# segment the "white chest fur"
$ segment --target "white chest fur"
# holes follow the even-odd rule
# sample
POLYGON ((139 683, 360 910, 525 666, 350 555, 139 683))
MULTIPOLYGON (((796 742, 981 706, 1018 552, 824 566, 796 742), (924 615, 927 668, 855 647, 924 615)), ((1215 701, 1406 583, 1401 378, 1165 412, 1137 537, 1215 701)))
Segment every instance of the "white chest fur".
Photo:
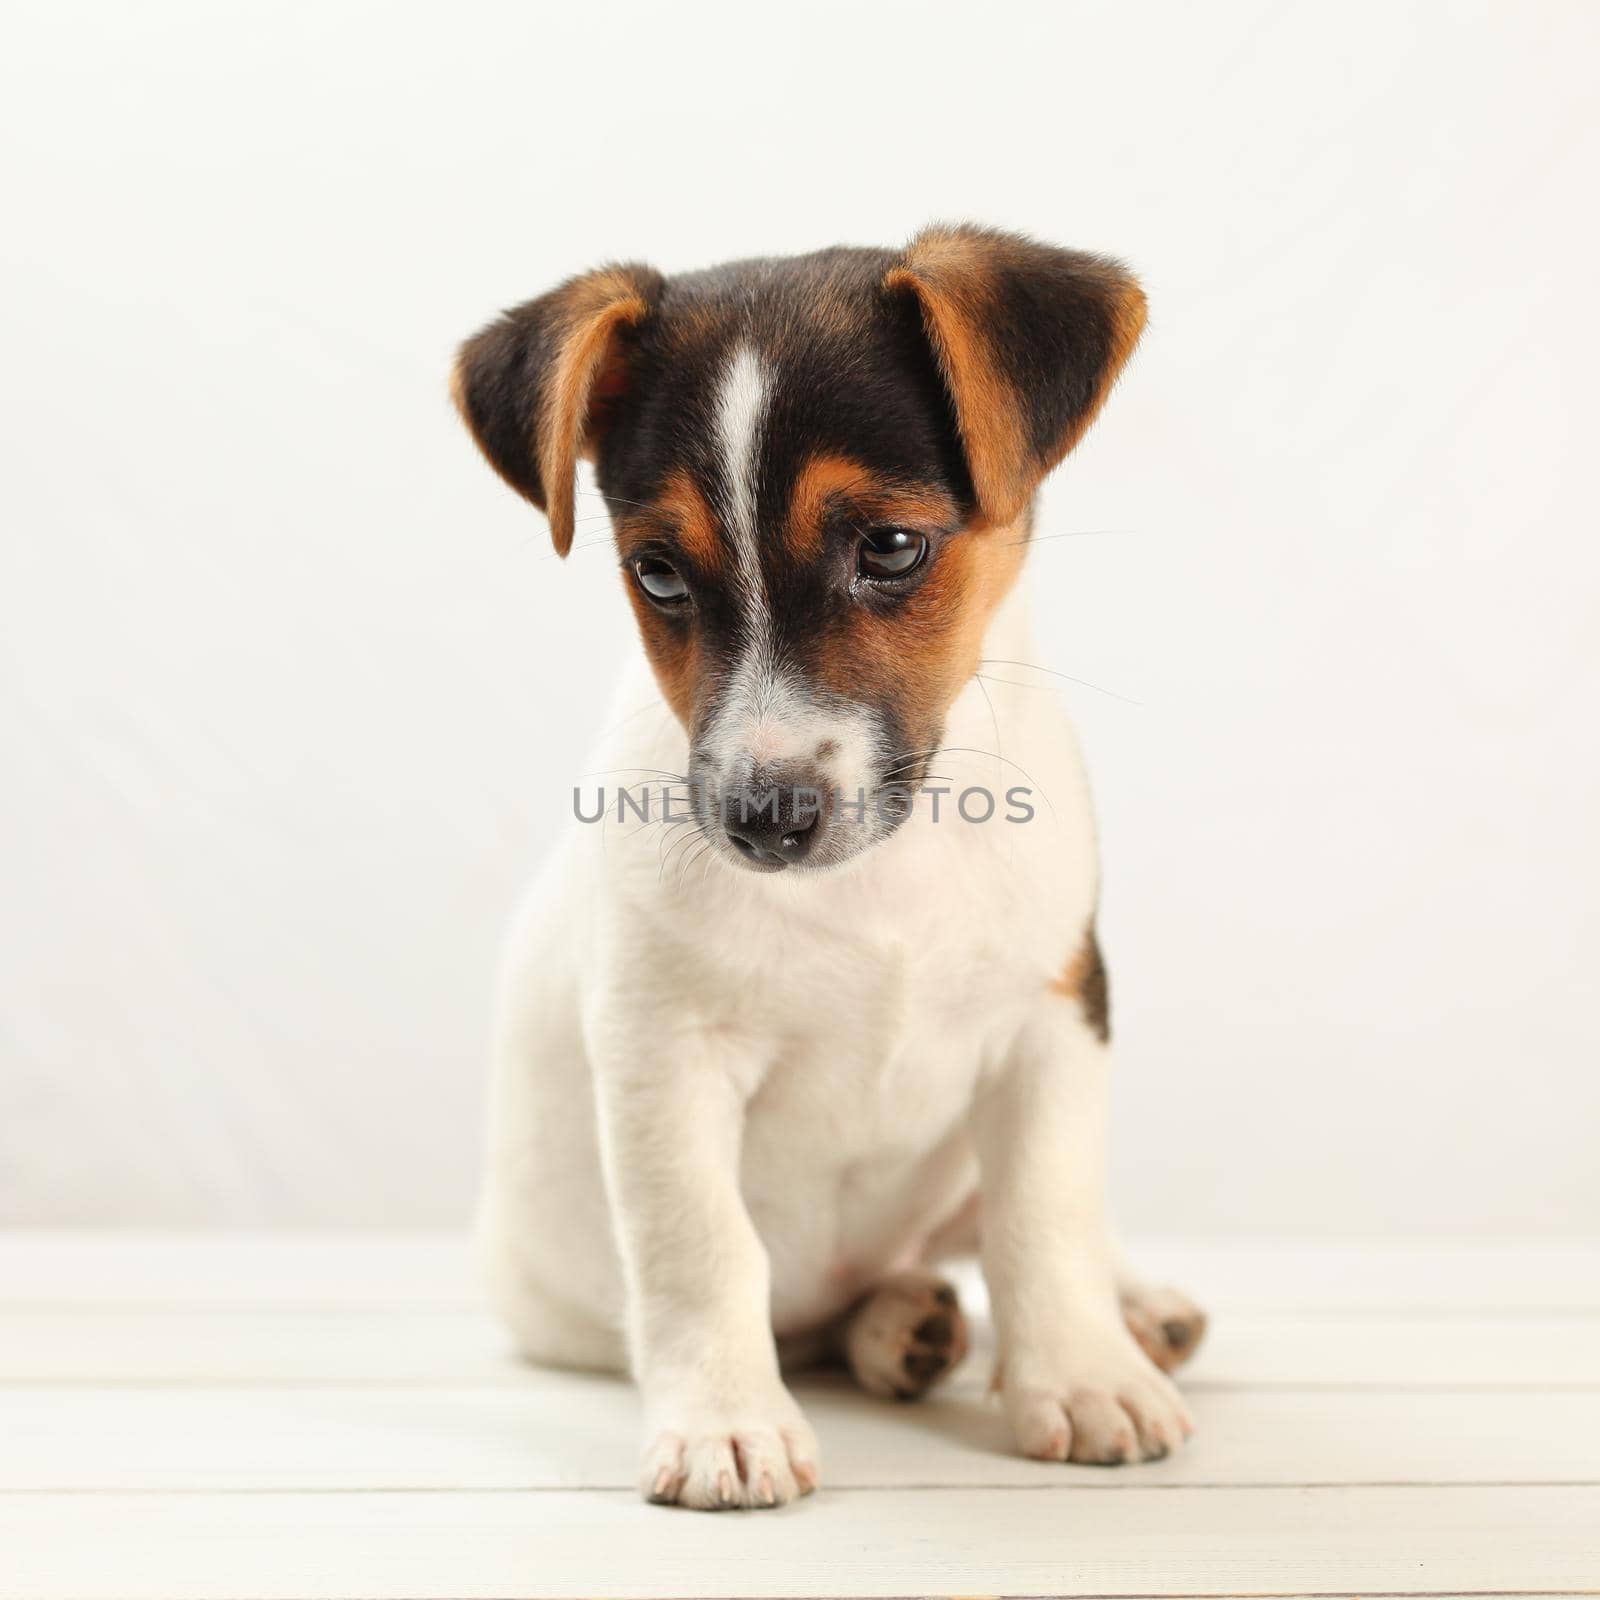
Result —
MULTIPOLYGON (((780 1325, 832 1310, 851 1272, 877 1269, 958 1200, 972 1178, 962 1121, 984 1074, 998 1065, 1030 1010, 1080 946, 1097 895, 1093 829, 1077 746, 1053 694, 971 684, 954 704, 929 787, 950 790, 937 803, 927 794, 902 830, 849 866, 829 874, 757 876, 715 861, 676 863, 668 831, 584 828, 562 919, 568 938, 582 919, 613 976, 586 988, 591 1017, 622 1002, 642 1009, 636 1039, 650 1037, 650 1010, 661 1003, 728 1047, 722 1057, 746 1101, 741 1169, 745 1201, 773 1260, 774 1310, 780 1325)), ((628 742, 596 757, 598 770, 684 771, 683 735, 674 723, 639 717, 628 742)), ((1029 660, 1020 601, 1012 600, 997 619, 987 650, 995 656, 1029 660)), ((649 693, 636 679, 624 694, 619 715, 649 693)))
MULTIPOLYGON (((972 1158, 962 1124, 985 1074, 996 1070, 1028 1017, 1080 947, 1097 895, 1094 831, 1077 744, 1053 693, 970 684, 952 708, 930 786, 950 789, 935 820, 930 796, 897 833, 844 868, 825 874, 760 876, 695 855, 686 831, 626 824, 574 826, 565 850, 535 887, 513 933, 503 982, 485 1216, 490 1234, 503 1228, 518 1264, 603 1321, 616 1321, 622 1296, 596 1109, 609 1077, 622 1114, 649 1125, 663 1080, 691 1074, 720 1107, 719 1080, 737 1102, 741 1194, 770 1261, 773 1317, 780 1329, 813 1321, 848 1299, 853 1280, 885 1266, 959 1201, 972 1184, 972 1158), (998 804, 990 821, 966 821, 954 801, 964 788, 992 791, 998 804), (1032 820, 1006 822, 1008 790, 1026 789, 1032 820)), ((663 708, 634 715, 654 693, 642 661, 617 698, 617 733, 589 764, 614 786, 685 772, 685 736, 663 708)), ((984 652, 1012 660, 1032 660, 1021 599, 1013 597, 999 612, 984 652)))

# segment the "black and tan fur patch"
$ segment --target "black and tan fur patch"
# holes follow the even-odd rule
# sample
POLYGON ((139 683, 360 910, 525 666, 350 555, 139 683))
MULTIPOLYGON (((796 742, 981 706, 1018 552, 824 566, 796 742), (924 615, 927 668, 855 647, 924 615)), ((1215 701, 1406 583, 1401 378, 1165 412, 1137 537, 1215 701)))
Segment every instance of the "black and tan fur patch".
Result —
POLYGON ((822 694, 871 709, 894 752, 936 747, 948 706, 976 671, 986 624, 1020 569, 1025 540, 996 530, 1022 527, 1032 492, 1091 422, 1143 326, 1143 294, 1116 262, 978 228, 931 228, 903 250, 836 248, 797 258, 753 260, 667 278, 642 265, 607 266, 509 312, 462 347, 454 386, 460 410, 489 460, 510 485, 548 511, 557 550, 571 547, 575 462, 588 455, 614 514, 624 561, 654 554, 688 579, 694 605, 666 612, 627 585, 665 698, 693 735, 714 707, 744 638, 724 510, 731 498, 717 429, 720 385, 736 350, 749 346, 768 375, 754 511, 774 656, 822 694), (932 551, 915 579, 888 593, 856 583, 856 553, 863 531, 888 525, 927 537, 932 551))

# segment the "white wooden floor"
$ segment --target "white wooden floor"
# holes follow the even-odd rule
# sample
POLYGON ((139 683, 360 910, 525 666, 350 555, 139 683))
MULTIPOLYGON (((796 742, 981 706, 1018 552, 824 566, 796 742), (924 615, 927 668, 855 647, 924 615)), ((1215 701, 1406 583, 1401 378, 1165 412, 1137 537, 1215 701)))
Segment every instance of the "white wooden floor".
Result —
POLYGON ((1151 1242, 1140 1258, 1195 1292, 1213 1313, 1212 1333, 1188 1384, 1202 1432, 1176 1459, 1119 1471, 1034 1464, 1010 1456, 978 1355, 939 1399, 905 1408, 870 1402, 830 1379, 800 1385, 825 1453, 823 1492, 783 1512, 712 1517, 643 1506, 631 1487, 636 1407, 624 1384, 520 1368, 477 1303, 463 1248, 453 1240, 0 1235, 0 1600, 381 1597, 1029 1594, 1127 1596, 1600 1594, 1600 1244, 1305 1246, 1151 1242))

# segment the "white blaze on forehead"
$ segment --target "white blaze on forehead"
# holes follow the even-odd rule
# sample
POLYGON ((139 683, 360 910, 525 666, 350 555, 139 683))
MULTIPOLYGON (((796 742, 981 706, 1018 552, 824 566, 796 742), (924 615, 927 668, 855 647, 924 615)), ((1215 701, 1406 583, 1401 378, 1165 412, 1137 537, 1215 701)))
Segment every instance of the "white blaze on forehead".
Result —
MULTIPOLYGON (((740 603, 740 621, 743 643, 706 741, 725 779, 752 761, 752 736, 770 721, 778 685, 769 602, 760 562, 758 516, 761 453, 771 376, 750 344, 736 345, 723 371, 717 395, 715 422, 721 484, 719 511, 731 552, 734 577, 740 603)), ((769 759, 773 751, 764 748, 757 759, 769 759)))
POLYGON ((776 763, 811 760, 822 784, 837 784, 851 793, 867 779, 872 742, 868 719, 856 708, 824 707, 804 681, 777 661, 769 596, 761 567, 758 513, 761 453, 767 422, 772 373, 749 343, 734 348, 724 369, 717 396, 715 422, 722 488, 719 504, 741 600, 742 648, 702 744, 719 783, 743 783, 757 770, 776 763), (819 760, 814 752, 826 741, 834 745, 831 759, 819 760))
POLYGON ((768 407, 769 373, 750 344, 737 345, 723 373, 717 406, 716 421, 724 488, 722 515, 734 551, 735 569, 749 605, 762 609, 763 615, 753 621, 765 622, 765 591, 760 568, 757 518, 761 447, 768 407))

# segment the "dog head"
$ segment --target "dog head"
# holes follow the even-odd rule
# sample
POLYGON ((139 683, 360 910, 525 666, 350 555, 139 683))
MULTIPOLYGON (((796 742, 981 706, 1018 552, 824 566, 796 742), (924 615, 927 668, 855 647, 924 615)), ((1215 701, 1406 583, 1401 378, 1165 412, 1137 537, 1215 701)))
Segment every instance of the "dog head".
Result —
POLYGON ((661 690, 688 733, 699 821, 728 857, 757 870, 836 864, 893 831, 938 744, 949 705, 977 668, 986 624, 1020 569, 1032 494, 1093 420, 1144 326, 1144 295, 1119 264, 984 229, 939 227, 926 231, 905 250, 835 249, 796 259, 751 261, 668 279, 643 265, 611 266, 577 278, 503 316, 463 346, 453 380, 458 407, 486 457, 507 483, 547 513, 558 553, 573 543, 576 461, 590 458, 613 521, 624 581, 661 690))

